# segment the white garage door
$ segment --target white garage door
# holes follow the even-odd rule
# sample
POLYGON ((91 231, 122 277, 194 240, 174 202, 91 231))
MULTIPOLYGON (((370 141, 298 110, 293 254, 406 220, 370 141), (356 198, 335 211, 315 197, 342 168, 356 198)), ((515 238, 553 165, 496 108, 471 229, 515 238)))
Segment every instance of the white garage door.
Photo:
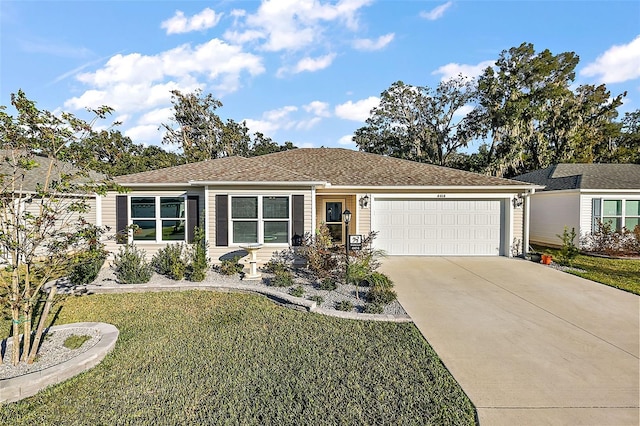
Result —
POLYGON ((373 205, 372 229, 379 232, 375 242, 376 248, 382 249, 391 255, 501 255, 501 200, 416 200, 394 199, 376 199, 373 205))

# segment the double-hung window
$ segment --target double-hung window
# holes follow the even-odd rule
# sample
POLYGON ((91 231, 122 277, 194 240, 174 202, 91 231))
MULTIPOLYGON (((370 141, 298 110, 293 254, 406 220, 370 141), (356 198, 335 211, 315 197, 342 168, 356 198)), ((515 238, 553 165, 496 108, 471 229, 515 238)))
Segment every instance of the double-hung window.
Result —
POLYGON ((290 228, 290 198, 286 196, 231 196, 231 240, 234 244, 251 243, 280 244, 288 244, 290 228))
POLYGON ((610 199, 593 199, 593 230, 596 231, 598 221, 610 225, 611 229, 619 231, 623 228, 633 231, 636 226, 640 224, 640 200, 610 199))
POLYGON ((131 223, 135 226, 133 234, 133 240, 138 241, 184 241, 186 236, 185 201, 185 197, 181 196, 168 197, 158 196, 148 196, 136 197, 131 196, 130 201, 131 223))

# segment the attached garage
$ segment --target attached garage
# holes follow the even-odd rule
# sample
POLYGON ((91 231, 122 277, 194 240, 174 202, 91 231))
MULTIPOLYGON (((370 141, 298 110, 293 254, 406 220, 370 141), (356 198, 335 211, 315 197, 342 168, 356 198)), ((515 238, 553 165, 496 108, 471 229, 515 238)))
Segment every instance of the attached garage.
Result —
POLYGON ((390 255, 501 255, 505 255, 504 242, 505 216, 504 201, 499 199, 412 199, 376 198, 372 206, 372 229, 377 230, 376 247, 383 250, 390 255))

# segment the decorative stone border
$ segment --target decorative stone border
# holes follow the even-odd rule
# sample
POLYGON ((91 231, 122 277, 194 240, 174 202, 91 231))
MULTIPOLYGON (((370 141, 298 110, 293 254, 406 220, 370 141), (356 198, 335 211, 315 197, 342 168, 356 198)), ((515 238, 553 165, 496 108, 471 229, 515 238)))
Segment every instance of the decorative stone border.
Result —
POLYGON ((146 283, 125 285, 120 284, 106 285, 91 285, 79 286, 83 290, 79 293, 88 294, 131 293, 198 290, 232 292, 236 291, 261 294, 283 305, 328 316, 350 319, 372 321, 397 322, 414 322, 408 315, 396 315, 374 314, 340 311, 318 307, 316 302, 290 295, 274 289, 241 284, 220 284, 176 283, 168 284, 146 283))
POLYGON ((33 395, 51 385, 62 382, 92 368, 101 362, 104 358, 114 347, 120 331, 111 324, 91 322, 82 322, 50 327, 50 332, 70 328, 80 328, 84 327, 98 330, 101 336, 99 341, 91 348, 64 362, 42 370, 16 377, 5 379, 0 379, 0 403, 7 403, 14 402, 33 395))

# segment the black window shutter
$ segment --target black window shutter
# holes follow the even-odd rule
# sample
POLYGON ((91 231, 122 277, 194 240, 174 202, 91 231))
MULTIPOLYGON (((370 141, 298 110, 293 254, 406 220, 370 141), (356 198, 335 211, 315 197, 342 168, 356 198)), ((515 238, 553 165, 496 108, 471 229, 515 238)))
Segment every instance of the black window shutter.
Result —
MULTIPOLYGON (((127 235, 128 217, 128 197, 125 195, 116 195, 116 231, 117 235, 127 235)), ((120 238, 116 237, 116 244, 124 244, 127 242, 127 238, 121 237, 120 238)))
POLYGON ((187 198, 187 221, 186 225, 187 229, 187 243, 193 243, 195 231, 195 227, 199 226, 199 197, 194 195, 189 195, 187 198))
POLYGON ((305 236, 304 235, 304 195, 292 195, 292 217, 293 215, 292 231, 293 235, 305 236))
POLYGON ((216 195, 215 203, 216 221, 216 240, 215 245, 219 247, 224 246, 228 246, 228 195, 216 195))

